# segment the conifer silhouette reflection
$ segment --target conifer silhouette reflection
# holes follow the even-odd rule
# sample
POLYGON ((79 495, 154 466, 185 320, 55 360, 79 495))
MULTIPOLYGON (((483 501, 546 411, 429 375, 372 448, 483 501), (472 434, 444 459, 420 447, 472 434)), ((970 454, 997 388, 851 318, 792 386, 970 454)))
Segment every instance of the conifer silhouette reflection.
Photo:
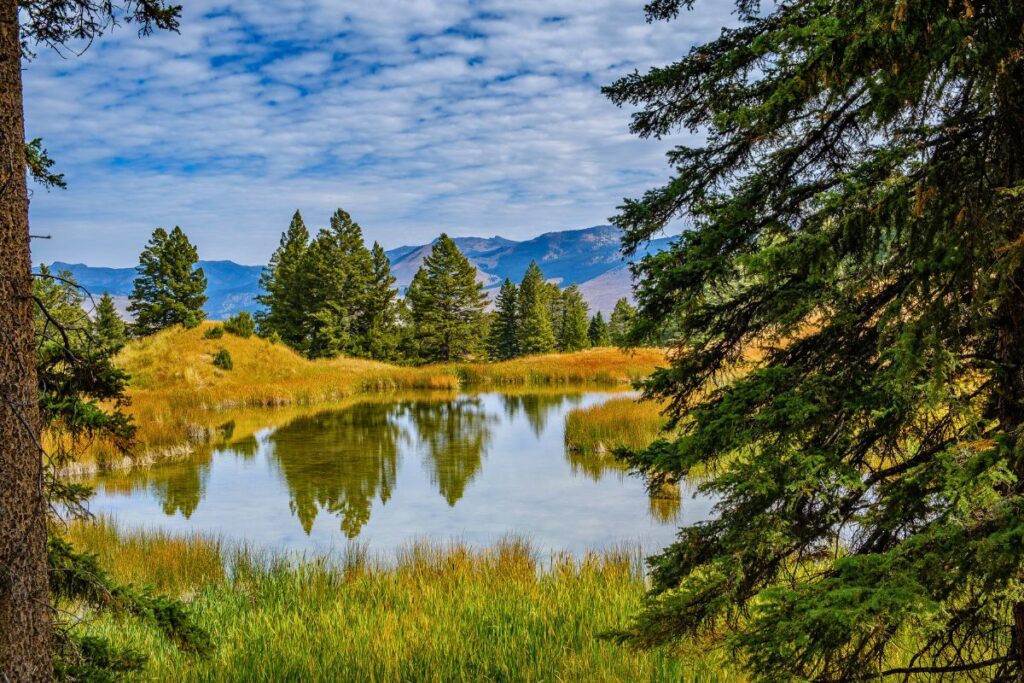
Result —
POLYGON ((415 402, 408 404, 408 414, 416 430, 420 450, 433 482, 451 507, 463 497, 467 485, 478 473, 492 437, 491 430, 498 417, 487 413, 480 397, 464 396, 453 400, 437 402, 415 402))
POLYGON ((534 435, 539 436, 543 432, 552 413, 567 402, 574 404, 578 403, 581 397, 576 395, 536 393, 538 394, 515 395, 505 394, 501 397, 507 414, 510 419, 516 417, 520 411, 524 413, 534 435))
POLYGON ((150 485, 161 505, 163 512, 170 517, 179 512, 188 520, 193 514, 204 496, 210 465, 208 460, 199 464, 178 465, 168 468, 151 481, 150 485))
POLYGON ((270 456, 278 465, 289 490, 291 508, 308 536, 320 509, 340 518, 340 528, 348 538, 355 538, 368 521, 374 498, 386 503, 392 494, 397 474, 399 446, 405 435, 396 418, 402 407, 393 404, 366 402, 342 410, 328 411, 300 418, 277 430, 269 436, 270 456))
POLYGON ((259 448, 259 442, 255 436, 250 436, 233 442, 224 450, 249 461, 254 458, 259 448))

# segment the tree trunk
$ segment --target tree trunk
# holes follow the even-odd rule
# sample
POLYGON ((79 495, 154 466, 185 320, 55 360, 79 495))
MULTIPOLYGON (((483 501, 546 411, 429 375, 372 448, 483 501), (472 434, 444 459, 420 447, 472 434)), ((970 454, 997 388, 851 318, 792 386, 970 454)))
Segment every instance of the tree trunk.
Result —
POLYGON ((0 0, 0 681, 44 681, 52 678, 51 631, 46 550, 46 504, 42 480, 42 456, 36 441, 39 430, 31 292, 30 258, 21 74, 21 52, 19 36, 17 0, 0 0))

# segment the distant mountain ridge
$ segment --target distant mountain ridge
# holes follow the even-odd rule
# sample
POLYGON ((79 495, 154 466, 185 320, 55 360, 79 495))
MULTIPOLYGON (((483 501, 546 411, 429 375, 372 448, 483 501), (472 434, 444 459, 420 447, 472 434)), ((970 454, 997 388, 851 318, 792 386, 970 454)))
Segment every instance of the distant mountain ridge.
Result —
MULTIPOLYGON (((599 310, 608 313, 619 298, 631 296, 631 282, 628 266, 620 252, 620 232, 616 227, 604 225, 582 229, 550 232, 528 240, 516 241, 501 237, 457 237, 454 241, 480 272, 479 278, 487 290, 495 290, 506 277, 518 283, 531 260, 536 260, 547 278, 563 287, 573 284, 579 285, 593 312, 599 310)), ((199 261, 208 280, 206 313, 213 319, 222 319, 242 310, 256 311, 260 307, 255 298, 259 293, 259 278, 264 266, 241 265, 230 261, 199 261)), ((69 271, 79 283, 96 296, 108 292, 124 310, 136 276, 135 268, 112 268, 55 262, 50 266, 53 271, 69 271)), ((431 248, 431 244, 399 247, 387 251, 398 286, 404 291, 431 248)), ((670 237, 652 241, 638 256, 667 248, 670 237)))

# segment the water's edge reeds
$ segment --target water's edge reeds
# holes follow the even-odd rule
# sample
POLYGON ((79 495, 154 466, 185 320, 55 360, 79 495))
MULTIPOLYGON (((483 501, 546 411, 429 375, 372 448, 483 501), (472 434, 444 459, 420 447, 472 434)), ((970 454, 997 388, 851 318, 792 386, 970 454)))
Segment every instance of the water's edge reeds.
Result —
POLYGON ((216 646, 206 658, 181 652, 154 630, 126 620, 83 613, 85 630, 150 654, 146 680, 204 681, 225 680, 498 681, 742 681, 722 651, 633 651, 599 636, 606 631, 623 627, 637 610, 646 588, 638 549, 623 549, 577 557, 555 554, 546 562, 523 540, 507 539, 481 550, 462 545, 410 544, 389 562, 377 562, 357 548, 341 557, 290 560, 242 549, 230 550, 213 538, 175 536, 158 532, 123 532, 106 520, 73 525, 68 532, 77 547, 99 554, 100 563, 120 579, 184 597, 216 646))

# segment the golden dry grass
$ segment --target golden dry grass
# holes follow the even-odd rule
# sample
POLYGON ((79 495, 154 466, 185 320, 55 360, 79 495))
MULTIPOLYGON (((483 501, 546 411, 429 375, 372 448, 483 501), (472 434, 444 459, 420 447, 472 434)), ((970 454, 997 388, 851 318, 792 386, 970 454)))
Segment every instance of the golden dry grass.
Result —
POLYGON ((586 453, 604 453, 620 447, 639 449, 648 445, 661 435, 667 419, 662 415, 663 405, 652 401, 639 401, 633 397, 613 398, 601 404, 583 408, 573 408, 566 417, 565 440, 568 450, 586 453))

